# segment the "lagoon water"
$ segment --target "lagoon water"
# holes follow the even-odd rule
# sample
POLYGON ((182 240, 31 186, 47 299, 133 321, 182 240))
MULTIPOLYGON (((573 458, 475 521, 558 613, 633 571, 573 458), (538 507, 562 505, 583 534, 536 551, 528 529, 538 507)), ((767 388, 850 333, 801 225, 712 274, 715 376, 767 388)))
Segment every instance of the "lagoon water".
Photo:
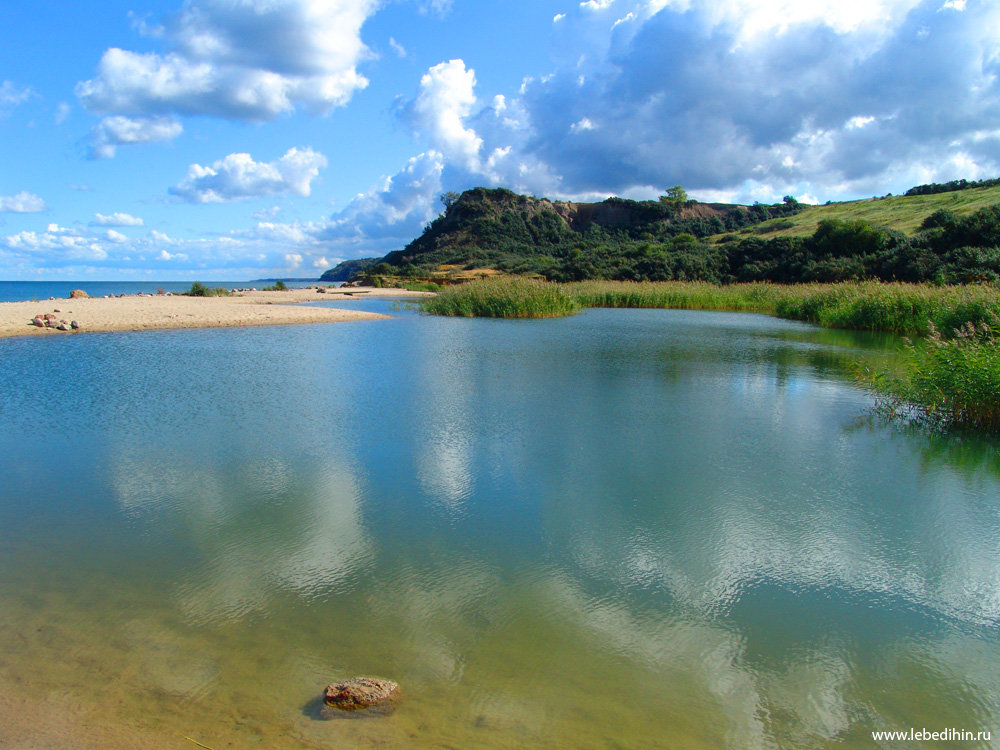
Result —
POLYGON ((752 315, 680 311, 592 310, 572 318, 536 321, 442 319, 399 310, 393 320, 346 324, 106 334, 0 340, 0 643, 0 690, 43 702, 71 693, 75 709, 95 721, 144 728, 174 742, 188 736, 212 747, 509 747, 642 748, 873 747, 872 730, 957 728, 1000 735, 1000 465, 997 442, 937 438, 868 420, 869 396, 854 387, 846 368, 855 355, 884 346, 878 339, 752 315), (389 716, 330 716, 316 702, 328 681, 358 674, 377 674, 401 682, 404 698, 389 716))

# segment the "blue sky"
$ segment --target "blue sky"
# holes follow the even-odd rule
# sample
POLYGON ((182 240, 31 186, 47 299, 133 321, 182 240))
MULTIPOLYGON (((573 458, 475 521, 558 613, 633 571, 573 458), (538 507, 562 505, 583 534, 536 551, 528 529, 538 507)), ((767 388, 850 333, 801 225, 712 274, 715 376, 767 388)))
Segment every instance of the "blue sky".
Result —
POLYGON ((151 2, 42 0, 5 6, 0 47, 0 279, 228 279, 317 275, 341 260, 380 254, 406 245, 441 209, 439 194, 485 184, 562 199, 650 198, 679 183, 698 199, 770 203, 789 193, 804 201, 842 200, 900 191, 922 182, 1000 176, 1000 3, 990 0, 534 0, 158 0, 151 2))

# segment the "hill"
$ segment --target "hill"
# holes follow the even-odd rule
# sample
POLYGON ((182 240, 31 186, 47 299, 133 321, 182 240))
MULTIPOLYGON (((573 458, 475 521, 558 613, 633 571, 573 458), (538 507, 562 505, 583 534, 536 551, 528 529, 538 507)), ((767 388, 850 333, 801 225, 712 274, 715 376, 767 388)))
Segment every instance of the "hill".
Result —
POLYGON ((446 210, 402 250, 391 252, 355 277, 374 283, 399 283, 408 278, 449 283, 472 277, 502 273, 539 276, 554 281, 601 279, 641 281, 694 280, 721 283, 748 281, 800 282, 872 279, 894 281, 957 283, 1000 280, 1000 184, 967 182, 913 187, 909 195, 807 207, 789 197, 776 205, 707 204, 686 200, 679 188, 657 201, 637 201, 613 198, 597 203, 562 202, 517 194, 505 189, 473 188, 447 203, 446 210))
POLYGON ((977 211, 1000 203, 1000 185, 985 187, 973 187, 929 194, 916 193, 902 196, 888 196, 848 202, 830 203, 825 205, 805 206, 801 212, 788 219, 766 221, 754 227, 749 231, 774 237, 791 236, 802 237, 812 235, 823 220, 859 220, 913 235, 919 232, 921 224, 926 217, 939 210, 947 210, 960 217, 969 215, 977 211))
POLYGON ((731 232, 775 217, 790 216, 802 208, 793 200, 773 206, 758 205, 708 204, 682 200, 638 201, 614 198, 597 203, 563 202, 521 195, 505 189, 478 188, 464 192, 417 238, 400 251, 391 252, 365 273, 369 274, 451 279, 475 271, 541 275, 550 279, 567 280, 627 277, 635 266, 657 265, 662 248, 669 247, 680 274, 685 264, 703 265, 706 261, 701 252, 692 255, 686 251, 697 239, 721 232, 731 232))
POLYGON ((318 280, 327 282, 348 281, 354 276, 363 272, 368 268, 381 260, 373 257, 348 260, 342 262, 335 267, 324 272, 318 280))

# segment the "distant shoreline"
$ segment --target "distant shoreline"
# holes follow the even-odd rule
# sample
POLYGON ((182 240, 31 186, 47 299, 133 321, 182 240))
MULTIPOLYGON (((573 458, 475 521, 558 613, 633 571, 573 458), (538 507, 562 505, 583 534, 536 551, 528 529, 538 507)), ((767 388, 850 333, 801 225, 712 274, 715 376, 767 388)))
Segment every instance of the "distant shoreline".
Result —
POLYGON ((113 297, 59 298, 37 301, 0 303, 0 338, 27 336, 61 337, 90 332, 131 331, 297 324, 385 319, 390 316, 362 311, 309 306, 294 303, 372 298, 399 298, 428 296, 427 294, 399 289, 322 287, 281 291, 252 291, 217 297, 192 297, 175 294, 142 294, 113 297), (34 317, 47 314, 80 326, 77 330, 63 331, 31 324, 34 317))

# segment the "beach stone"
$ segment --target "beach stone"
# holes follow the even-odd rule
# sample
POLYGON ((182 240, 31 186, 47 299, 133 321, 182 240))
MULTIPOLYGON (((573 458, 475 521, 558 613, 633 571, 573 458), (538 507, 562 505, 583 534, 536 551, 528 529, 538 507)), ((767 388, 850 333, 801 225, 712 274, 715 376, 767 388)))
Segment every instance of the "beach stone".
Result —
POLYGON ((70 298, 88 298, 89 294, 85 291, 81 289, 75 289, 70 291, 70 298))
POLYGON ((71 330, 69 323, 65 321, 61 321, 56 330, 67 331, 71 330))
POLYGON ((390 700, 394 700, 398 694, 399 688, 398 684, 389 680, 375 677, 356 677, 326 686, 324 697, 324 704, 346 711, 358 710, 378 705, 390 700))
POLYGON ((46 325, 45 319, 41 316, 36 316, 32 321, 33 325, 44 328, 46 325))
POLYGON ((80 325, 77 320, 72 320, 70 323, 70 327, 74 330, 79 330, 81 326, 80 325))
POLYGON ((52 313, 48 313, 43 316, 44 322, 47 327, 54 327, 58 325, 59 321, 58 316, 52 313))

